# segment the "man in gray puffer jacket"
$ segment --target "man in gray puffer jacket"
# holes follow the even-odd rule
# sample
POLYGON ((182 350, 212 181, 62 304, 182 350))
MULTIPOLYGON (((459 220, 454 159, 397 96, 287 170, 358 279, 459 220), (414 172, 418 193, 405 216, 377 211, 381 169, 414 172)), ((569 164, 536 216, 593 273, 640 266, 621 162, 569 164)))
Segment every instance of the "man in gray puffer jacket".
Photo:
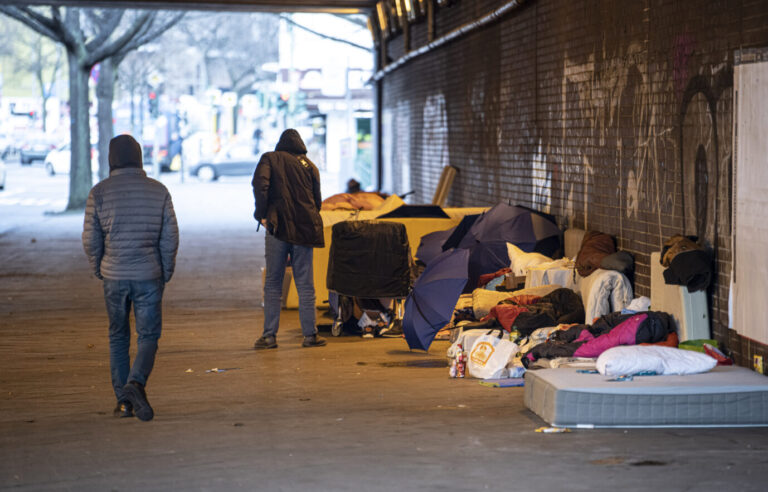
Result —
POLYGON ((82 239, 85 251, 95 276, 102 280, 109 322, 110 360, 112 384, 117 398, 116 416, 129 417, 134 414, 141 420, 151 420, 155 414, 146 397, 145 386, 153 366, 161 330, 161 304, 164 287, 173 275, 179 238, 177 223, 170 194, 164 185, 147 177, 142 168, 142 152, 139 143, 129 135, 120 135, 110 140, 109 153, 110 176, 92 188, 87 201, 82 239), (137 337, 137 350, 133 365, 129 364, 130 328, 129 317, 133 303, 137 337))

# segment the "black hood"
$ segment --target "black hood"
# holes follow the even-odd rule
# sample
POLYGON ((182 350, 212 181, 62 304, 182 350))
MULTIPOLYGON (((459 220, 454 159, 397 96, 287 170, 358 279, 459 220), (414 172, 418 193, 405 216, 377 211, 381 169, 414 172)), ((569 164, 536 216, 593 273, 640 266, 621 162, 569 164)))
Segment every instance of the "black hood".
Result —
POLYGON ((129 135, 123 134, 112 138, 109 143, 109 150, 108 159, 110 170, 129 167, 142 168, 142 150, 140 145, 134 138, 129 135))
POLYGON ((294 129, 288 129, 283 132, 275 148, 275 151, 284 151, 293 154, 306 154, 307 150, 303 141, 298 132, 294 129))

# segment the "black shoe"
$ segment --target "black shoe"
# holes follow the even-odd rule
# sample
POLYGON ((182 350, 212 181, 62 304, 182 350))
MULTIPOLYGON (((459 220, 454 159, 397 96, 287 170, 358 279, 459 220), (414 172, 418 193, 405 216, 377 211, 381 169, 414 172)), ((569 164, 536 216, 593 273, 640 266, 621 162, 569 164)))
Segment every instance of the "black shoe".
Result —
POLYGON ((134 417, 132 405, 128 402, 118 402, 113 412, 114 417, 124 418, 134 417))
POLYGON ((366 338, 373 339, 375 335, 375 327, 371 325, 368 325, 362 328, 362 338, 366 338))
POLYGON ((379 333, 380 337, 391 338, 398 338, 403 336, 402 321, 396 320, 390 324, 382 328, 379 333))
POLYGON ((276 342, 276 336, 262 336, 256 341, 254 345, 254 349, 271 349, 279 347, 276 342))
POLYGON ((310 336, 305 336, 302 345, 304 347, 317 347, 326 345, 326 340, 318 335, 314 335, 310 336))
POLYGON ((154 412, 147 399, 145 390, 143 385, 135 381, 131 381, 123 387, 123 395, 125 402, 130 404, 134 410, 137 418, 143 421, 153 420, 154 412))

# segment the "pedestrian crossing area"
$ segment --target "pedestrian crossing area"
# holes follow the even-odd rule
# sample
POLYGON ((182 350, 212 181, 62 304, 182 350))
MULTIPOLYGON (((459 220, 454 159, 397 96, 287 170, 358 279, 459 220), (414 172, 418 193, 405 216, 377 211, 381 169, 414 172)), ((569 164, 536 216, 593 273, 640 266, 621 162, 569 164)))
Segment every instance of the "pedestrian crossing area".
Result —
POLYGON ((32 193, 28 193, 26 189, 21 188, 13 191, 0 193, 0 207, 6 206, 11 207, 19 206, 26 207, 36 207, 65 208, 67 203, 67 198, 58 197, 28 196, 32 193))
POLYGON ((44 206, 65 207, 67 203, 66 199, 33 198, 32 198, 0 198, 0 206, 24 206, 39 207, 44 206))

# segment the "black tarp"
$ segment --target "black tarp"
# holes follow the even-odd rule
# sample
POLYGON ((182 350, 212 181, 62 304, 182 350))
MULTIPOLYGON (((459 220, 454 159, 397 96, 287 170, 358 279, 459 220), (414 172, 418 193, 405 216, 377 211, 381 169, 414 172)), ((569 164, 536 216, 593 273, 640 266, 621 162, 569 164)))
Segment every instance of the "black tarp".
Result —
POLYGON ((457 247, 466 234, 467 232, 481 215, 482 214, 475 214, 471 215, 465 215, 457 226, 453 230, 453 232, 442 245, 442 250, 446 251, 449 249, 457 247))
POLYGON ((368 298, 393 297, 406 297, 410 288, 410 249, 405 227, 402 223, 369 221, 344 221, 333 225, 327 276, 327 289, 348 296, 368 298))
POLYGON ((434 205, 401 205, 401 206, 389 212, 379 216, 376 218, 450 218, 440 206, 434 205))

